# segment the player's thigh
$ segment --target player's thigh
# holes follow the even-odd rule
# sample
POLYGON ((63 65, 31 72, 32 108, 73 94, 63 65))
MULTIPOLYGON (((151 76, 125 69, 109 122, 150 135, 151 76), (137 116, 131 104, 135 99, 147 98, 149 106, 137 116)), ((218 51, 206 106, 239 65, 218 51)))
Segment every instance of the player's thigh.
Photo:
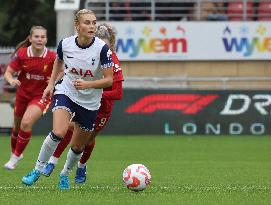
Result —
POLYGON ((69 112, 67 110, 63 109, 57 109, 53 111, 53 130, 54 134, 55 134, 60 137, 64 137, 68 129, 71 116, 69 112))
POLYGON ((26 99, 22 97, 16 96, 16 98, 14 108, 14 116, 18 117, 19 118, 23 118, 23 116, 26 110, 30 100, 28 99, 26 99))
POLYGON ((24 114, 21 122, 21 126, 32 126, 42 115, 42 111, 39 106, 35 105, 36 104, 32 104, 28 106, 24 114))
POLYGON ((73 137, 72 135, 71 146, 73 147, 77 147, 75 148, 82 149, 82 151, 87 143, 88 143, 91 136, 91 132, 86 131, 82 129, 81 128, 78 123, 75 123, 74 126, 73 137))
POLYGON ((20 128, 21 120, 22 122, 22 117, 19 117, 14 114, 14 122, 13 129, 14 133, 18 133, 20 128))

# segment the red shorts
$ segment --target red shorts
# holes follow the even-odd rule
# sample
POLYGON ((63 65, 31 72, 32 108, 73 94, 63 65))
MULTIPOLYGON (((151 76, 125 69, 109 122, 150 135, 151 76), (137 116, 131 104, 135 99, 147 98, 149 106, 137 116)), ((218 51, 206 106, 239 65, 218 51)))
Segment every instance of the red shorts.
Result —
POLYGON ((44 114, 46 113, 50 105, 51 101, 48 101, 48 100, 43 103, 41 102, 41 98, 33 98, 21 97, 17 95, 16 98, 15 104, 14 111, 15 116, 22 118, 28 106, 33 105, 35 105, 39 107, 43 113, 44 114))
POLYGON ((102 116, 97 116, 96 119, 95 124, 94 131, 98 132, 102 130, 105 126, 111 116, 107 116, 101 117, 102 116))
POLYGON ((109 100, 102 99, 101 102, 101 107, 99 108, 95 123, 94 131, 96 131, 98 132, 102 130, 103 129, 110 118, 112 113, 113 105, 113 101, 109 100))

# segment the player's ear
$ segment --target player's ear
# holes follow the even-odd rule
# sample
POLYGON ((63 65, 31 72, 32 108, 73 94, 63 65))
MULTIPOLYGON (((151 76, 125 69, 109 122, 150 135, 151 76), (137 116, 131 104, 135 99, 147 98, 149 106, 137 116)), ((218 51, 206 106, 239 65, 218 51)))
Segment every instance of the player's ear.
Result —
POLYGON ((79 32, 79 25, 77 23, 74 25, 77 32, 79 32))
POLYGON ((32 39, 30 34, 26 39, 31 43, 32 43, 32 39))

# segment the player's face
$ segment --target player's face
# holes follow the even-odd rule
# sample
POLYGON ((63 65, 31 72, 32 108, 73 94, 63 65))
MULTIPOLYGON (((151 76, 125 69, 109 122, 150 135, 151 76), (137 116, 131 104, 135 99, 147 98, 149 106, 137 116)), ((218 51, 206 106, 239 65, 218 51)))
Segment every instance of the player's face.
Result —
POLYGON ((96 29, 96 19, 95 15, 91 14, 83 14, 80 18, 79 24, 76 27, 77 31, 79 36, 87 38, 91 38, 94 37, 96 29))
POLYGON ((32 35, 30 35, 29 40, 31 43, 33 48, 39 50, 43 50, 47 42, 47 34, 45 30, 41 29, 34 29, 32 35))

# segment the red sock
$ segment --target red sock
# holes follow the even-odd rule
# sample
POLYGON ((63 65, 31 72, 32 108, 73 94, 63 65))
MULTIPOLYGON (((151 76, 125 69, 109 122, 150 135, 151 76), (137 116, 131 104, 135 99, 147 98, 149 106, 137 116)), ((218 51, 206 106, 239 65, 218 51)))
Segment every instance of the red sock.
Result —
POLYGON ((30 132, 25 132, 20 129, 17 137, 16 147, 14 151, 14 154, 19 157, 22 153, 26 147, 30 140, 32 134, 31 130, 30 132))
POLYGON ((12 153, 14 153, 16 146, 18 133, 15 133, 12 127, 11 136, 11 147, 12 153))
POLYGON ((59 144, 58 145, 53 155, 54 157, 59 158, 63 152, 70 142, 72 137, 73 131, 69 130, 68 130, 66 134, 59 144))
POLYGON ((95 141, 91 144, 86 146, 84 150, 83 154, 80 160, 81 165, 82 164, 85 164, 87 162, 91 155, 95 145, 95 141))

